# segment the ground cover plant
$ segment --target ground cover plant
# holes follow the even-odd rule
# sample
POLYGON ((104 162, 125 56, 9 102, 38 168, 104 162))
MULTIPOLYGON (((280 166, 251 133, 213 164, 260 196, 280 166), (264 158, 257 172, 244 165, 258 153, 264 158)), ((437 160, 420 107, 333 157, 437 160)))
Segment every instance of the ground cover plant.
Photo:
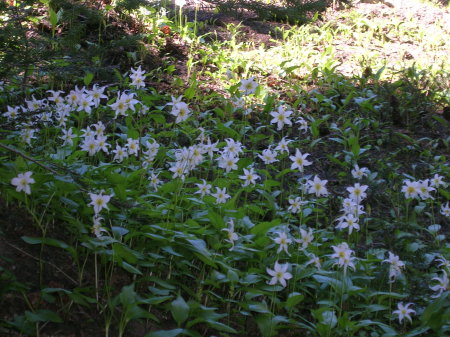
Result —
MULTIPOLYGON (((69 50, 65 42, 72 25, 65 25, 63 2, 45 2, 25 7, 49 18, 48 42, 34 36, 30 43, 46 45, 62 65, 63 77, 46 65, 44 55, 27 45, 33 69, 20 64, 4 71, 10 75, 1 82, 0 206, 0 334, 7 336, 350 336, 445 336, 450 334, 450 248, 448 242, 450 217, 449 166, 450 79, 448 10, 425 3, 404 4, 394 9, 384 4, 360 4, 356 7, 313 14, 301 25, 258 21, 249 11, 244 18, 213 16, 213 20, 200 20, 202 8, 194 6, 191 12, 178 1, 176 6, 123 2, 104 4, 103 13, 129 23, 138 34, 134 48, 122 47, 123 54, 116 58, 108 56, 116 40, 107 41, 107 29, 101 25, 93 49, 69 50), (263 24, 269 34, 257 33, 263 24)), ((15 59, 9 53, 2 53, 2 60, 15 59)))

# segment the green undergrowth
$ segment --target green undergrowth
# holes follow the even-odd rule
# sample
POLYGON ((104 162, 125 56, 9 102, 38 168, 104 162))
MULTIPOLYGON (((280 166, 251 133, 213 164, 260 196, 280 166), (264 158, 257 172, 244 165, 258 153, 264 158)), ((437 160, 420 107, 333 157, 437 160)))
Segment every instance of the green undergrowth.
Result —
MULTIPOLYGON (((28 72, 17 70, 1 86, 0 194, 2 242, 31 258, 22 270, 13 269, 16 257, 0 250, 0 295, 3 301, 0 333, 15 336, 71 335, 73 325, 94 334, 110 337, 140 336, 444 336, 450 332, 449 267, 450 181, 449 152, 449 63, 441 52, 449 41, 444 30, 428 40, 426 28, 409 21, 366 18, 351 9, 325 23, 317 16, 304 26, 277 26, 269 44, 254 47, 257 41, 248 41, 243 25, 227 24, 228 39, 219 40, 203 21, 187 22, 180 7, 169 13, 152 6, 128 11, 145 40, 144 49, 129 49, 124 59, 133 67, 117 66, 105 77, 93 68, 72 64, 77 70, 62 80, 39 71, 39 62, 28 72), (393 44, 402 47, 406 38, 422 52, 412 59, 387 55, 393 44), (145 61, 151 46, 163 60, 154 68, 145 61)), ((54 32, 54 50, 63 50, 64 29, 54 32)), ((57 28, 60 7, 44 12, 57 28)))

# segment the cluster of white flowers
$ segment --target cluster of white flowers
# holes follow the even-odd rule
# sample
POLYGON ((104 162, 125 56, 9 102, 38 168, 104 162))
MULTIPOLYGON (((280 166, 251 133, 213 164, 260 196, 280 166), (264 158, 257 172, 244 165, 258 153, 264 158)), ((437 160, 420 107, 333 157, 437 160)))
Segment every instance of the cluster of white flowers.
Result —
POLYGON ((97 152, 102 151, 107 154, 109 153, 109 149, 108 149, 111 145, 107 141, 108 137, 104 134, 105 130, 105 126, 100 120, 97 124, 93 124, 82 130, 84 135, 82 135, 83 141, 80 145, 82 151, 88 152, 89 156, 94 156, 97 152))
MULTIPOLYGON (((360 222, 360 216, 365 213, 364 211, 364 207, 361 203, 367 196, 366 191, 368 187, 367 185, 362 185, 359 183, 355 183, 354 185, 347 188, 348 193, 348 197, 343 200, 342 205, 341 211, 343 211, 343 215, 338 218, 336 228, 341 229, 348 228, 350 235, 354 230, 359 231, 360 229, 359 220, 360 222)), ((354 171, 356 172, 360 171, 356 164, 354 171)), ((356 176, 359 177, 359 174, 355 174, 356 176)))
POLYGON ((349 267, 353 269, 354 271, 355 267, 353 260, 354 261, 355 257, 353 256, 354 252, 355 251, 351 250, 346 242, 342 242, 336 246, 332 246, 334 252, 331 256, 331 258, 334 258, 338 261, 334 264, 338 264, 339 266, 344 268, 344 275, 349 267))
POLYGON ((173 102, 166 104, 173 107, 172 108, 170 112, 170 114, 176 117, 175 123, 177 123, 177 124, 186 120, 190 117, 191 113, 191 111, 189 108, 188 104, 182 101, 182 96, 176 97, 172 96, 172 101, 173 102))
POLYGON ((137 89, 144 88, 145 86, 145 71, 141 69, 141 66, 140 66, 136 69, 132 68, 131 71, 130 77, 132 81, 130 85, 134 86, 137 89))
POLYGON ((443 177, 437 174, 435 174, 433 178, 429 179, 414 181, 408 179, 404 180, 404 184, 401 191, 402 191, 407 199, 420 199, 424 200, 429 199, 434 199, 431 193, 441 186, 447 186, 447 184, 443 181, 443 177))

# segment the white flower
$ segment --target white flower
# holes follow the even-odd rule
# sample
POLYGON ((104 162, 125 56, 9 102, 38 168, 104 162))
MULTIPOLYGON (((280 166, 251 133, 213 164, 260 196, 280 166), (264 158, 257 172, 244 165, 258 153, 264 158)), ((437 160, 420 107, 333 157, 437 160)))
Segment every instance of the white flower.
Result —
POLYGON ((324 196, 328 195, 328 192, 325 186, 327 184, 328 180, 322 180, 316 175, 313 180, 308 180, 307 183, 308 187, 309 185, 308 193, 312 194, 316 194, 317 197, 324 195, 324 196))
POLYGON ((306 262, 305 266, 307 266, 311 264, 314 264, 316 268, 320 270, 321 268, 321 263, 320 258, 313 254, 309 254, 310 258, 311 259, 307 262, 306 262))
POLYGON ((289 267, 289 263, 288 263, 281 265, 276 261, 274 266, 274 270, 267 268, 266 270, 268 274, 273 277, 272 278, 268 285, 275 285, 278 281, 284 288, 287 285, 286 280, 288 280, 292 278, 292 274, 288 272, 287 271, 289 267))
POLYGON ((106 86, 102 87, 97 87, 97 84, 94 84, 93 88, 89 91, 88 90, 88 94, 92 97, 92 101, 94 102, 94 107, 98 107, 100 104, 100 100, 103 98, 108 98, 104 93, 106 86))
POLYGON ((226 193, 226 188, 221 189, 218 187, 216 187, 216 193, 212 194, 211 195, 216 198, 216 201, 219 205, 219 203, 225 203, 228 198, 230 198, 230 195, 226 193))
POLYGON ((111 196, 109 195, 103 195, 103 191, 101 191, 100 194, 89 193, 91 199, 91 203, 88 205, 93 205, 95 214, 99 214, 102 209, 104 208, 108 209, 107 205, 111 198, 111 196))
POLYGON ((170 114, 176 117, 175 123, 179 123, 184 121, 188 119, 190 116, 191 111, 190 110, 187 104, 183 102, 179 102, 179 103, 174 104, 170 114))
POLYGON ((86 137, 81 145, 81 149, 88 152, 89 156, 93 156, 94 154, 100 150, 97 140, 93 136, 91 137, 86 137))
POLYGON ((383 261, 384 262, 390 263, 389 276, 389 283, 390 283, 394 282, 397 278, 397 277, 401 275, 401 268, 404 268, 405 264, 399 258, 399 257, 390 252, 389 253, 389 258, 383 261))
POLYGON ((7 112, 3 114, 3 116, 8 118, 9 119, 16 119, 19 114, 19 110, 20 106, 12 107, 11 108, 8 104, 7 109, 8 110, 7 112))
POLYGON ((127 141, 126 147, 128 148, 128 154, 137 156, 140 148, 139 144, 139 140, 137 139, 128 138, 127 141))
POLYGON ((348 214, 344 216, 339 218, 338 220, 339 222, 336 228, 341 229, 348 228, 349 230, 349 234, 351 234, 354 228, 355 229, 358 231, 359 231, 360 227, 358 223, 359 219, 354 217, 352 214, 348 214))
POLYGON ((297 169, 301 172, 303 172, 304 168, 304 166, 308 166, 312 164, 312 162, 311 162, 306 159, 309 155, 308 153, 302 154, 299 149, 296 149, 296 153, 295 156, 291 156, 289 157, 293 163, 292 162, 291 169, 293 170, 297 169))
POLYGON ((104 227, 101 226, 101 221, 104 220, 104 219, 96 214, 93 218, 93 224, 92 231, 96 236, 98 238, 103 238, 105 237, 101 234, 104 232, 108 232, 107 231, 104 227))
POLYGON ((288 244, 289 244, 293 241, 289 238, 288 238, 286 233, 284 232, 278 232, 278 237, 274 239, 274 242, 280 245, 277 251, 277 253, 279 253, 283 250, 289 255, 290 255, 288 252, 288 244))
POLYGON ((354 167, 355 168, 351 171, 352 177, 359 180, 361 179, 365 176, 366 176, 371 172, 365 167, 359 168, 359 167, 356 163, 354 167))
POLYGON ((290 205, 288 208, 288 211, 292 212, 294 214, 298 213, 303 205, 307 204, 307 202, 306 201, 302 201, 300 197, 296 197, 295 199, 288 199, 288 201, 290 205))
POLYGON ((128 158, 128 152, 126 147, 121 147, 120 145, 116 144, 116 149, 112 151, 115 154, 113 160, 118 162, 122 162, 124 158, 128 158))
POLYGON ((443 204, 441 205, 440 212, 441 214, 447 217, 450 217, 450 206, 448 201, 445 205, 443 204))
POLYGON ((437 174, 435 174, 430 180, 430 185, 434 187, 439 188, 441 186, 445 186, 446 184, 443 180, 443 176, 441 176, 437 174))
POLYGON ((141 69, 141 66, 139 66, 138 69, 131 68, 131 72, 130 77, 132 79, 132 83, 130 85, 134 86, 138 89, 142 87, 145 87, 145 81, 144 83, 145 77, 145 71, 141 69))
POLYGON ((107 143, 107 136, 101 135, 103 136, 97 136, 96 143, 97 141, 98 151, 100 151, 101 150, 106 153, 109 153, 108 147, 110 147, 110 145, 111 144, 107 143))
POLYGON ((265 164, 269 164, 279 161, 276 159, 277 153, 277 152, 270 149, 266 149, 264 150, 263 150, 262 154, 257 156, 260 158, 264 161, 265 164))
POLYGON ((334 250, 334 254, 331 255, 331 258, 337 258, 338 260, 337 264, 342 267, 344 267, 344 274, 345 274, 348 267, 353 268, 351 269, 355 270, 355 266, 353 262, 354 257, 352 255, 354 252, 349 247, 347 243, 344 242, 336 246, 332 246, 333 250, 334 250))
POLYGON ((238 162, 239 158, 232 155, 233 154, 227 153, 216 159, 218 160, 218 166, 221 168, 225 169, 225 170, 227 173, 231 171, 232 170, 236 170, 238 167, 236 163, 238 162))
POLYGON ((272 124, 277 123, 277 130, 282 130, 283 126, 286 124, 291 126, 293 124, 292 123, 289 117, 293 112, 289 110, 287 111, 286 111, 284 106, 279 106, 277 111, 273 111, 270 113, 273 118, 271 121, 272 124))
POLYGON ((158 188, 158 187, 162 182, 158 177, 159 173, 157 173, 151 172, 151 174, 149 178, 150 183, 150 187, 151 185, 156 191, 158 188))
POLYGON ((243 95, 247 95, 252 94, 255 92, 257 87, 258 87, 258 83, 254 80, 254 77, 250 77, 250 78, 246 80, 244 79, 241 80, 239 90, 241 91, 243 95))
POLYGON ((435 298, 436 298, 440 297, 443 292, 449 290, 450 290, 449 285, 449 279, 447 274, 444 270, 443 272, 442 270, 443 274, 441 278, 437 277, 435 277, 431 280, 435 280, 439 283, 435 285, 430 287, 430 289, 438 293, 430 297, 435 298))
POLYGON ((302 249, 306 249, 313 240, 314 240, 313 231, 311 228, 308 228, 308 230, 306 230, 302 228, 300 228, 300 235, 301 237, 302 238, 294 240, 298 243, 302 244, 302 249))
POLYGON ((420 191, 420 187, 419 182, 415 181, 411 182, 410 180, 404 180, 404 184, 401 191, 404 193, 406 199, 407 198, 417 198, 419 195, 420 191))
POLYGON ((30 171, 26 171, 28 172, 18 174, 18 176, 12 179, 11 182, 12 185, 16 186, 16 191, 19 192, 23 191, 27 194, 31 194, 30 184, 31 184, 35 183, 35 179, 31 178, 32 172, 30 171))
POLYGON ((238 239, 239 238, 237 233, 235 233, 234 228, 234 222, 231 218, 228 222, 228 228, 222 229, 222 230, 227 232, 227 239, 224 241, 231 243, 232 247, 231 246, 230 251, 234 248, 234 241, 237 241, 238 239))
POLYGON ((368 186, 366 185, 361 185, 358 183, 356 183, 353 187, 349 187, 346 189, 349 193, 349 197, 357 203, 357 204, 365 198, 367 197, 367 194, 364 192, 367 190, 368 186))
POLYGON ((243 147, 241 143, 241 142, 233 140, 232 138, 228 138, 224 140, 227 144, 223 149, 223 153, 225 154, 229 154, 233 156, 237 156, 241 153, 243 152, 243 147))
POLYGON ((196 194, 200 194, 201 196, 202 197, 206 195, 210 194, 211 184, 208 184, 203 178, 201 183, 196 184, 199 189, 199 190, 194 193, 196 194))
POLYGON ((295 122, 300 124, 300 131, 303 132, 307 132, 308 130, 308 125, 307 121, 304 118, 300 117, 299 118, 299 119, 295 122))
POLYGON ((77 111, 82 111, 83 109, 86 113, 91 114, 92 112, 92 108, 91 108, 94 104, 93 97, 85 94, 82 94, 78 99, 78 103, 77 101, 78 106, 77 111))
POLYGON ((442 256, 439 258, 435 260, 439 262, 438 267, 448 268, 446 269, 450 270, 450 261, 445 258, 445 257, 442 256))
POLYGON ((415 311, 415 310, 409 308, 410 305, 413 305, 413 303, 408 303, 405 305, 403 305, 403 302, 399 302, 401 303, 398 303, 398 309, 394 311, 393 310, 393 314, 397 314, 399 319, 399 323, 402 323, 402 320, 405 318, 412 322, 411 316, 409 315, 417 313, 415 311))
POLYGON ((181 7, 182 7, 186 4, 186 0, 175 0, 175 5, 181 7))
POLYGON ((73 144, 73 138, 74 138, 77 136, 73 134, 73 132, 72 128, 70 128, 67 130, 62 129, 63 135, 64 136, 58 137, 64 141, 63 146, 68 145, 72 146, 73 144))
POLYGON ((218 146, 218 141, 214 142, 216 143, 211 143, 211 140, 208 136, 207 141, 207 143, 205 144, 203 144, 203 149, 205 153, 208 153, 208 156, 212 159, 214 152, 216 152, 218 151, 217 144, 218 146))
POLYGON ((244 175, 240 176, 239 177, 239 178, 244 180, 243 188, 251 184, 255 185, 257 179, 260 179, 260 176, 256 174, 255 173, 253 168, 249 168, 251 169, 243 169, 244 171, 244 175))
POLYGON ((288 144, 293 141, 292 140, 288 140, 284 137, 283 137, 275 149, 276 151, 280 151, 282 153, 284 152, 289 153, 289 151, 288 144))
POLYGON ((172 178, 174 179, 178 177, 180 177, 183 181, 185 178, 185 174, 189 173, 188 172, 186 165, 186 164, 180 161, 176 161, 169 169, 169 171, 173 172, 173 174, 172 178))
POLYGON ((418 185, 419 187, 419 195, 423 200, 430 199, 434 199, 430 194, 430 192, 435 191, 435 188, 429 186, 429 179, 424 179, 426 180, 420 180, 418 185))

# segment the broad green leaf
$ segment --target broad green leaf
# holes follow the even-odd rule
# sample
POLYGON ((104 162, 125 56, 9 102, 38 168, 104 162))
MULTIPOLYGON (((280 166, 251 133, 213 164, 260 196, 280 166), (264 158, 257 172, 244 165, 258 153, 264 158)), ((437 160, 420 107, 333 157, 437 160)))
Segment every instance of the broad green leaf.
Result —
POLYGON ((175 337, 186 332, 185 331, 184 329, 177 328, 179 329, 167 330, 160 330, 148 333, 143 337, 175 337))
POLYGON ((178 298, 174 300, 171 304, 171 312, 174 319, 177 323, 179 326, 184 322, 186 321, 189 315, 189 307, 185 301, 181 296, 178 296, 178 298))

